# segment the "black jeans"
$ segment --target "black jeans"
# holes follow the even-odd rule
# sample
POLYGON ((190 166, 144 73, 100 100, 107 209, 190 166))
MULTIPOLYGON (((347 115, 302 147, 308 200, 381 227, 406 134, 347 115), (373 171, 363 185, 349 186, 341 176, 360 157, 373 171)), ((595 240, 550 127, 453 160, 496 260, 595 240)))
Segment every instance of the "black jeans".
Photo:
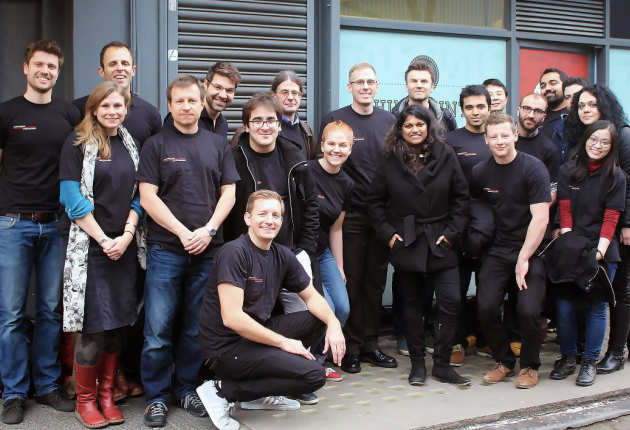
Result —
MULTIPOLYGON (((326 379, 324 368, 315 360, 309 360, 301 356, 283 351, 278 348, 257 343, 241 338, 217 359, 211 360, 211 367, 216 378, 221 380, 221 390, 227 401, 249 401, 272 395, 282 395, 297 396, 316 391, 324 385, 326 379)), ((269 329, 289 338, 301 340, 306 347, 314 344, 321 336, 325 326, 308 311, 302 311, 273 317, 264 325, 269 329)))
MULTIPOLYGON (((399 286, 398 275, 398 271, 394 270, 392 278, 392 319, 394 335, 398 338, 406 338, 407 332, 404 316, 404 306, 406 299, 404 292, 399 286)), ((423 313, 425 321, 424 325, 426 330, 429 330, 433 325, 435 313, 433 311, 433 303, 434 289, 432 285, 423 289, 423 295, 426 296, 422 299, 423 309, 419 310, 423 313)))
POLYGON ((434 352, 433 356, 435 365, 445 367, 449 365, 452 346, 457 327, 458 317, 461 305, 460 296, 459 272, 457 266, 432 273, 398 271, 398 286, 401 290, 405 298, 403 313, 407 330, 407 342, 411 360, 424 359, 424 317, 428 295, 426 289, 435 290, 438 310, 435 332, 434 352))
MULTIPOLYGON (((477 292, 478 306, 478 316, 484 336, 492 350, 495 360, 510 368, 514 368, 516 359, 509 346, 509 339, 505 326, 501 324, 500 313, 501 305, 508 289, 518 289, 515 280, 515 261, 504 257, 489 255, 482 264, 480 274, 480 285, 477 292)), ((529 269, 526 277, 527 289, 518 292, 516 309, 518 326, 522 337, 522 346, 520 359, 521 368, 530 367, 537 370, 540 365, 540 356, 542 319, 541 314, 545 297, 546 283, 546 276, 542 259, 538 257, 532 257, 529 261, 529 269)))
POLYGON ((608 352, 622 355, 626 341, 630 349, 630 340, 628 337, 630 330, 630 246, 620 245, 621 257, 621 261, 618 266, 613 283, 613 288, 616 300, 616 307, 611 307, 610 314, 611 318, 608 348, 608 352))
POLYGON ((382 297, 386 279, 388 248, 378 240, 366 214, 351 212, 346 215, 343 226, 344 269, 347 279, 347 286, 350 306, 350 314, 344 329, 347 345, 347 354, 354 357, 361 352, 374 350, 378 348, 378 334, 380 326, 382 307, 382 297))
POLYGON ((477 334, 475 329, 476 323, 476 313, 475 300, 470 303, 467 300, 467 294, 472 276, 476 274, 476 285, 478 290, 478 276, 480 265, 480 260, 466 258, 460 255, 459 268, 460 296, 462 305, 462 310, 459 315, 458 320, 458 326, 456 336, 454 342, 456 344, 466 345, 466 335, 473 333, 477 334), (471 315, 469 314, 475 312, 471 315))

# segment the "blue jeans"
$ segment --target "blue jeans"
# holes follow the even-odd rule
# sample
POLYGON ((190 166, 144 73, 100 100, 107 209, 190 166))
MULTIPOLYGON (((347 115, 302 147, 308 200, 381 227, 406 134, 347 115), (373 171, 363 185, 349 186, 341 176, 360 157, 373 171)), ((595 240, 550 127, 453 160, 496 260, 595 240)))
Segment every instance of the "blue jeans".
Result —
POLYGON ((345 284, 333 255, 328 247, 317 257, 318 259, 323 286, 324 295, 328 303, 343 327, 348 317, 350 310, 349 299, 345 284))
POLYGON ((198 323, 201 304, 205 293, 205 284, 212 266, 212 258, 180 254, 167 250, 156 244, 149 244, 147 255, 147 267, 144 292, 145 315, 144 342, 141 359, 141 375, 146 394, 146 404, 156 401, 169 401, 173 367, 175 371, 175 380, 174 394, 179 399, 194 391, 202 361, 198 340, 198 323))
MULTIPOLYGON (((605 335, 607 320, 607 302, 603 301, 593 301, 586 303, 579 303, 585 318, 585 345, 582 359, 598 361, 602 345, 605 335)), ((574 300, 559 297, 557 300, 557 327, 562 356, 576 356, 577 352, 578 330, 578 326, 576 318, 576 312, 578 305, 574 300)), ((608 263, 608 271, 610 279, 614 279, 617 263, 608 263)))
POLYGON ((29 370, 29 343, 25 318, 25 309, 31 273, 34 266, 36 277, 36 312, 32 348, 32 373, 36 394, 40 396, 57 389, 61 371, 59 356, 59 346, 62 327, 60 307, 64 252, 61 238, 55 221, 47 223, 39 223, 14 217, 0 216, 0 355, 2 359, 1 371, 4 388, 2 396, 3 401, 14 398, 26 398, 30 383, 29 370))

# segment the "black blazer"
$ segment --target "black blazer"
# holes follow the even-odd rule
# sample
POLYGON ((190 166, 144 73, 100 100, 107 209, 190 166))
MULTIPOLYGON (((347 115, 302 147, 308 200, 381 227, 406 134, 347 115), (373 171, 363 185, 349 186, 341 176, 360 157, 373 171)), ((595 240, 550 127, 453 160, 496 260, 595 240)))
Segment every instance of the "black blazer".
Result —
POLYGON ((377 235, 382 242, 387 244, 395 232, 404 238, 404 243, 396 242, 390 253, 390 260, 396 269, 411 271, 431 272, 457 266, 458 262, 457 252, 443 241, 438 247, 434 243, 443 234, 452 245, 457 244, 467 224, 469 197, 468 185, 453 149, 445 144, 433 144, 431 157, 421 171, 416 176, 397 155, 385 154, 381 166, 373 179, 371 191, 368 197, 368 212, 377 235))

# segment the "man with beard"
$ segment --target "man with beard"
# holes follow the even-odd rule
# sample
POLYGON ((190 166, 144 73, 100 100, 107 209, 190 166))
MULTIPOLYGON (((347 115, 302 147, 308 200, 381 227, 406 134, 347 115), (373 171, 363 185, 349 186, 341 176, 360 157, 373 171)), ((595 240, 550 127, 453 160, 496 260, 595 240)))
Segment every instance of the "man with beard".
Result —
POLYGON ((546 68, 540 76, 539 85, 541 93, 547 100, 547 108, 546 117, 543 123, 541 132, 546 136, 551 139, 553 132, 559 121, 561 121, 563 115, 568 113, 567 106, 567 102, 564 97, 563 88, 563 84, 567 79, 566 73, 559 69, 555 68, 546 68))

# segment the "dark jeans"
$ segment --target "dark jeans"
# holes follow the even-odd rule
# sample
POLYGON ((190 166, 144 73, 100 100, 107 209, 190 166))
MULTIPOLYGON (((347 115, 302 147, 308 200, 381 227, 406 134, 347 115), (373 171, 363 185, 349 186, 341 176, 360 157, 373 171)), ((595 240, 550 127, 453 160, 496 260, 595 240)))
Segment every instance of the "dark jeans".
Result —
MULTIPOLYGON (((315 360, 309 360, 301 356, 283 351, 278 348, 257 343, 241 338, 217 359, 211 360, 211 366, 217 379, 221 380, 221 390, 227 401, 249 401, 272 395, 282 395, 297 396, 316 391, 324 385, 326 377, 323 366, 315 360)), ((307 311, 302 311, 273 317, 264 325, 269 329, 286 337, 301 340, 306 347, 320 339, 324 328, 322 323, 307 311)))
MULTIPOLYGON (((462 305, 462 310, 459 315, 458 320, 458 326, 456 336, 454 342, 456 344, 466 345, 466 337, 468 334, 475 333, 476 313, 476 309, 474 305, 474 300, 471 304, 467 300, 467 295, 471 279, 473 275, 477 275, 475 280, 477 281, 480 265, 480 259, 471 259, 460 256, 459 267, 460 296, 462 305), (470 315, 471 311, 475 314, 470 315)), ((478 282, 476 282, 477 290, 479 287, 478 282)))
MULTIPOLYGON (((478 305, 478 316, 484 336, 492 350, 495 360, 510 368, 514 368, 516 359, 509 346, 509 340, 507 331, 500 318, 500 309, 505 295, 508 289, 518 289, 515 280, 515 261, 507 258, 491 255, 483 261, 480 273, 480 285, 477 291, 478 305)), ((540 356, 542 319, 541 314, 545 297, 546 277, 542 259, 538 257, 532 257, 529 261, 529 268, 526 278, 528 288, 517 293, 517 321, 522 337, 522 346, 520 359, 521 368, 530 367, 537 370, 540 365, 540 356)))
POLYGON ((630 339, 628 338, 630 331, 630 246, 620 245, 621 257, 621 261, 618 265, 613 284, 613 288, 616 300, 616 306, 610 310, 610 329, 608 347, 608 352, 622 355, 624 351, 624 347, 627 341, 630 349, 630 339))
POLYGON ((407 342, 411 360, 424 359, 424 336, 424 309, 426 309, 427 289, 435 290, 438 310, 437 323, 435 327, 434 358, 435 365, 445 367, 449 365, 451 350, 457 327, 457 322, 461 304, 460 296, 459 272, 457 266, 432 273, 398 271, 398 286, 405 298, 403 313, 407 330, 407 342))
POLYGON ((386 277, 388 248, 378 240, 366 214, 351 212, 346 215, 343 225, 344 268, 347 279, 347 285, 350 307, 350 314, 344 329, 347 345, 347 354, 356 356, 363 351, 370 351, 378 348, 378 334, 380 325, 382 306, 382 298, 386 277))

